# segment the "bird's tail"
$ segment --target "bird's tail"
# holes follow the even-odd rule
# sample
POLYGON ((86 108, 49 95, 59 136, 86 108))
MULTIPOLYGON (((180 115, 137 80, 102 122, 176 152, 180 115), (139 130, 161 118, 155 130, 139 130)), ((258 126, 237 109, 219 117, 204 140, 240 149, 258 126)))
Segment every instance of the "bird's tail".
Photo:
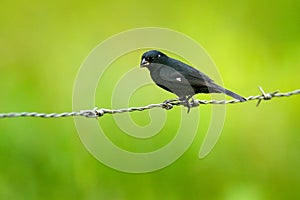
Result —
POLYGON ((243 97, 235 93, 220 86, 216 84, 214 84, 214 87, 213 87, 216 92, 220 92, 232 97, 238 100, 244 102, 242 101, 246 101, 247 100, 243 97))
POLYGON ((247 100, 243 97, 229 90, 225 89, 224 88, 224 92, 225 94, 230 96, 234 98, 243 102, 244 101, 245 101, 247 100))

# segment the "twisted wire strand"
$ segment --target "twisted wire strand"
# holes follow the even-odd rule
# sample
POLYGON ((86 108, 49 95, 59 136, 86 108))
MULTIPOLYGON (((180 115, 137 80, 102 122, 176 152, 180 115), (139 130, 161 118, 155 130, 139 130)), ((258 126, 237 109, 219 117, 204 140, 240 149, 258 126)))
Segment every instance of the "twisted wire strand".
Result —
MULTIPOLYGON (((168 110, 172 109, 175 106, 187 106, 187 102, 183 101, 175 100, 168 100, 164 102, 157 104, 151 104, 141 107, 134 107, 119 109, 114 110, 101 108, 102 109, 95 108, 91 110, 84 110, 71 112, 57 113, 48 113, 26 112, 22 112, 0 113, 0 118, 29 117, 52 118, 70 117, 77 116, 81 116, 89 118, 97 118, 102 116, 105 114, 113 114, 130 112, 147 110, 155 108, 160 108, 168 110)), ((291 97, 289 96, 300 94, 300 89, 284 93, 279 93, 278 91, 267 93, 266 94, 260 86, 259 89, 262 93, 261 95, 251 96, 247 97, 245 102, 253 100, 258 100, 257 107, 261 102, 263 100, 270 100, 275 97, 279 98, 280 97, 291 97)), ((233 99, 231 100, 194 100, 188 104, 192 107, 196 107, 202 104, 228 104, 243 103, 239 100, 233 99)))

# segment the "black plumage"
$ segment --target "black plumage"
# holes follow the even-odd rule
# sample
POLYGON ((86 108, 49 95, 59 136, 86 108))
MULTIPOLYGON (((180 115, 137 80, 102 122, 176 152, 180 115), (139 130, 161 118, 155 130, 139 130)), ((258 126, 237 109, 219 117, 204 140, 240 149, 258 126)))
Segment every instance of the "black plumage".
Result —
POLYGON ((159 51, 155 50, 151 50, 144 53, 141 60, 140 66, 148 68, 152 79, 158 86, 166 90, 175 94, 182 100, 188 100, 194 95, 200 93, 223 93, 241 101, 245 101, 246 99, 237 94, 218 85, 211 79, 206 75, 198 70, 178 60, 169 57, 165 54, 159 51))

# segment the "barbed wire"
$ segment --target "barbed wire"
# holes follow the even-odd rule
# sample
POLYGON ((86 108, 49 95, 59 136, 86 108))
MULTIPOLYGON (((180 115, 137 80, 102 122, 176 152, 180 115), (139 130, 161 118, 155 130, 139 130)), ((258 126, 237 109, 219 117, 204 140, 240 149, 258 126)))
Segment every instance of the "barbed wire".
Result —
MULTIPOLYGON (((192 100, 191 102, 181 101, 177 99, 171 99, 173 100, 168 100, 162 103, 156 104, 150 104, 146 106, 140 107, 133 107, 113 110, 111 109, 107 109, 103 108, 99 109, 97 107, 91 110, 84 110, 71 112, 57 113, 48 113, 26 112, 18 112, 4 113, 0 113, 0 118, 30 117, 51 118, 71 117, 76 116, 81 116, 89 118, 96 118, 101 117, 105 114, 113 114, 148 110, 154 108, 160 108, 164 109, 169 110, 176 106, 196 107, 202 104, 227 104, 242 103, 242 101, 234 99, 230 100, 192 100)), ((291 97, 289 96, 300 94, 300 89, 284 93, 279 93, 279 91, 271 92, 266 94, 260 86, 259 88, 262 94, 261 95, 251 96, 247 97, 245 102, 253 100, 258 100, 256 106, 259 106, 262 100, 270 100, 275 97, 291 97)))

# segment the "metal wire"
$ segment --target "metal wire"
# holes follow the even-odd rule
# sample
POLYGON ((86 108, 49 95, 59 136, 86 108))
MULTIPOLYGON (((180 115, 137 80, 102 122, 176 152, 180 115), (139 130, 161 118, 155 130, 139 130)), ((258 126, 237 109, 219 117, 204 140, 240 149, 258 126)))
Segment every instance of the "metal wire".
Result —
MULTIPOLYGON (((162 103, 156 104, 150 104, 146 106, 140 107, 135 107, 119 109, 115 110, 107 109, 102 108, 102 109, 95 108, 91 110, 84 110, 75 112, 53 113, 49 113, 25 112, 17 113, 19 112, 4 113, 0 113, 0 118, 30 117, 51 118, 56 118, 76 116, 81 116, 89 118, 97 118, 102 116, 105 114, 114 114, 121 113, 138 111, 142 111, 154 108, 160 108, 168 110, 172 109, 175 106, 187 106, 187 102, 174 99, 172 100, 168 100, 162 103)), ((266 94, 260 86, 259 89, 262 93, 261 95, 251 96, 247 97, 245 102, 253 100, 258 100, 256 107, 260 104, 262 100, 270 100, 275 97, 291 97, 289 96, 300 94, 300 89, 284 93, 279 93, 278 91, 267 93, 266 94)), ((239 100, 233 99, 231 100, 192 100, 189 104, 190 107, 196 107, 202 104, 225 104, 244 103, 239 100)))

